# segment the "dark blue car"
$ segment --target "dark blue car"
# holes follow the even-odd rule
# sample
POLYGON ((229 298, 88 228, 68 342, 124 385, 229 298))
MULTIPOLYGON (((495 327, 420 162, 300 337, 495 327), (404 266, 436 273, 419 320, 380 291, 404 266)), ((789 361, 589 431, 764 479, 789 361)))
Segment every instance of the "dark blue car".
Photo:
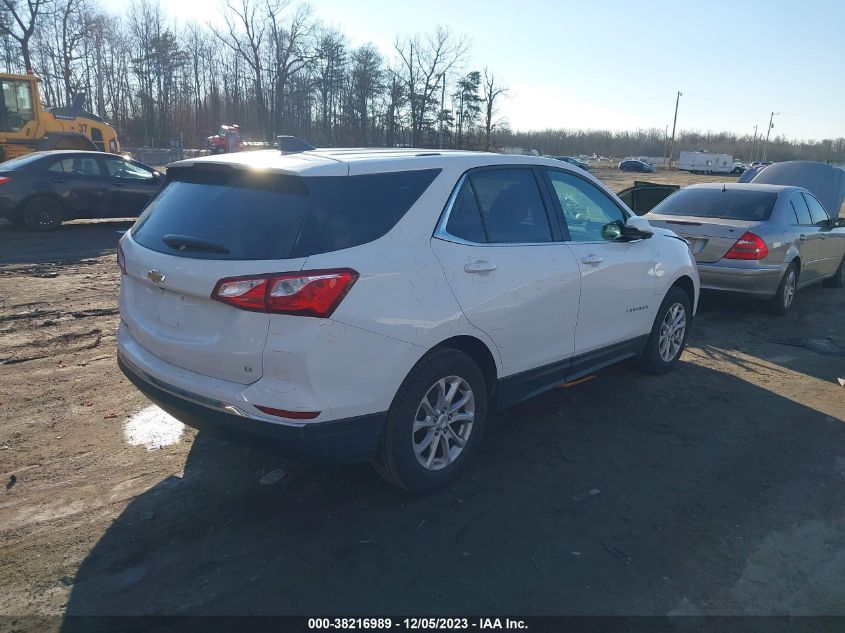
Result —
POLYGON ((619 163, 618 168, 623 171, 647 173, 651 173, 655 171, 655 167, 649 163, 640 160, 632 159, 630 160, 624 160, 619 163))
POLYGON ((0 164, 0 217, 33 230, 43 231, 57 229, 64 220, 87 218, 121 218, 138 216, 164 180, 163 174, 143 164, 114 154, 91 151, 60 151, 36 152, 0 164))

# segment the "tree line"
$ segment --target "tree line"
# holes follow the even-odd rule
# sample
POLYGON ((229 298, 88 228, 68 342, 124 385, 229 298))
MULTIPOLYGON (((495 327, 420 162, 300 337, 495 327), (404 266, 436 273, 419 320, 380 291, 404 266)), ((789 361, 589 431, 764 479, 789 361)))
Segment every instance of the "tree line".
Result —
POLYGON ((113 15, 93 0, 2 0, 0 7, 0 49, 6 72, 33 71, 41 77, 42 99, 50 105, 65 105, 76 93, 85 93, 87 108, 115 125, 124 146, 166 146, 170 136, 182 133, 186 147, 197 147, 223 123, 239 125, 245 138, 270 142, 277 134, 294 134, 322 146, 388 146, 403 145, 481 149, 492 145, 500 123, 498 111, 507 89, 490 69, 471 69, 469 40, 441 27, 431 33, 397 37, 390 59, 370 43, 354 47, 342 32, 322 25, 307 4, 294 5, 288 0, 227 0, 220 25, 193 23, 177 27, 153 0, 134 0, 124 16, 113 15))
MULTIPOLYGON (((220 124, 238 124, 245 139, 272 141, 278 133, 299 136, 319 146, 405 146, 486 149, 509 146, 532 148, 550 155, 664 156, 669 149, 664 130, 653 129, 622 132, 599 130, 566 130, 514 131, 499 114, 508 89, 490 68, 473 66, 469 40, 441 27, 433 32, 396 37, 392 51, 382 52, 370 43, 353 47, 345 33, 323 25, 307 4, 293 4, 291 0, 226 0, 220 24, 192 22, 179 26, 164 13, 156 0, 133 0, 125 14, 115 16, 95 0, 0 0, 0 59, 6 73, 32 71, 41 77, 42 99, 49 105, 66 105, 75 94, 85 93, 85 107, 114 125, 124 147, 151 146, 166 147, 171 136, 183 134, 185 147, 201 147, 220 124)), ((779 136, 769 141, 768 157, 774 160, 806 158, 845 162, 845 138, 797 142, 779 136)), ((760 140, 728 133, 686 132, 682 132, 674 150, 706 149, 750 160, 760 140)))
MULTIPOLYGON (((581 130, 551 129, 535 131, 514 131, 503 129, 497 139, 503 146, 514 146, 537 149, 541 154, 558 155, 594 155, 617 158, 633 156, 663 157, 669 154, 672 144, 664 130, 653 128, 633 131, 581 130)), ((741 161, 762 160, 765 142, 764 138, 725 132, 682 131, 675 140, 673 155, 676 160, 680 151, 706 150, 715 153, 726 153, 741 161)), ((813 160, 841 164, 845 163, 845 138, 814 140, 791 140, 783 136, 770 137, 766 151, 767 159, 775 161, 796 160, 813 160)))

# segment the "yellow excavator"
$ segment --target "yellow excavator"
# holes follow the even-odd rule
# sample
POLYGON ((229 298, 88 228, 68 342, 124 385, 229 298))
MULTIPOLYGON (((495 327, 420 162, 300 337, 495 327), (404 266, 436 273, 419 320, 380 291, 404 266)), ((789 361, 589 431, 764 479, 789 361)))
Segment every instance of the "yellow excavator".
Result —
POLYGON ((42 107, 38 86, 38 77, 32 74, 23 75, 0 73, 0 156, 1 162, 35 151, 59 149, 80 149, 119 153, 120 147, 115 130, 100 117, 83 109, 84 95, 77 95, 67 107, 42 107))

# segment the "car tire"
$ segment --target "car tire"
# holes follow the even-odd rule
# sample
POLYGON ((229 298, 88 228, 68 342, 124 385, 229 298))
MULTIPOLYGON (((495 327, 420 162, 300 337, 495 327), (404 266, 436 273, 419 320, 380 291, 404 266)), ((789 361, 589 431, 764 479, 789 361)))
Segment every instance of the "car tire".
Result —
POLYGON ((59 228, 62 223, 63 219, 62 205, 59 201, 53 198, 45 196, 39 196, 31 198, 25 205, 23 212, 23 222, 28 229, 35 231, 50 231, 59 228))
POLYGON ((797 288, 799 273, 796 263, 792 262, 789 265, 782 278, 775 295, 770 302, 770 310, 772 314, 779 316, 783 316, 787 314, 794 303, 797 292, 797 288))
POLYGON ((826 279, 823 283, 825 286, 833 288, 842 288, 845 284, 845 255, 843 258, 833 277, 826 279))
POLYGON ((441 488, 455 479, 466 467, 481 442, 488 412, 488 392, 484 375, 477 363, 467 354, 451 348, 441 348, 430 352, 417 363, 402 383, 388 411, 386 423, 373 464, 377 472, 388 482, 415 493, 429 493, 441 488), (449 415, 447 402, 451 402, 454 411, 449 415), (438 417, 433 419, 432 412, 438 417))
POLYGON ((640 368, 649 374, 662 374, 672 369, 680 357, 685 347, 692 320, 691 302, 686 292, 677 287, 672 287, 666 295, 658 311, 648 340, 639 358, 640 368))

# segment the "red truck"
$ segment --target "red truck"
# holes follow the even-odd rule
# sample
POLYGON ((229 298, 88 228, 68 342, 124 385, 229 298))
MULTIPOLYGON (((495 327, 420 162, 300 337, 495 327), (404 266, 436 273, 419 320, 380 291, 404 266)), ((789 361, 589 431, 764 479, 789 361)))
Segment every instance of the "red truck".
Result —
POLYGON ((207 146, 211 154, 228 153, 238 151, 241 145, 241 139, 238 125, 224 125, 220 126, 217 134, 212 136, 207 137, 207 146))

